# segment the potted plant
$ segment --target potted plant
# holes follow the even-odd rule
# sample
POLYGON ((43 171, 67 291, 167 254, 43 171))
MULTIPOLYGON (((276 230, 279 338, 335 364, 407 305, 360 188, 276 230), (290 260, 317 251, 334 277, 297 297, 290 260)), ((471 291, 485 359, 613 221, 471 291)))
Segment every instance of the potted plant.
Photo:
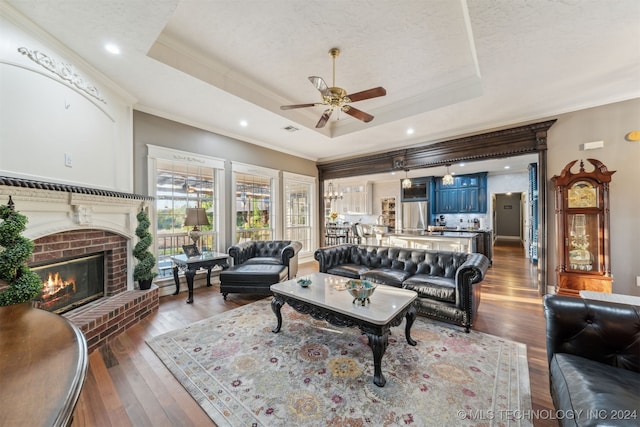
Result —
POLYGON ((14 210, 14 204, 10 197, 7 205, 0 206, 0 243, 0 282, 7 285, 0 293, 0 307, 32 301, 42 289, 42 282, 37 274, 30 270, 25 263, 33 253, 34 243, 20 234, 26 229, 27 217, 14 210))
POLYGON ((148 215, 143 208, 137 215, 138 224, 135 233, 139 240, 134 247, 133 254, 138 261, 134 269, 133 278, 137 281, 141 290, 150 289, 153 278, 158 274, 153 271, 156 261, 154 255, 148 250, 152 243, 152 236, 149 231, 150 221, 148 215))

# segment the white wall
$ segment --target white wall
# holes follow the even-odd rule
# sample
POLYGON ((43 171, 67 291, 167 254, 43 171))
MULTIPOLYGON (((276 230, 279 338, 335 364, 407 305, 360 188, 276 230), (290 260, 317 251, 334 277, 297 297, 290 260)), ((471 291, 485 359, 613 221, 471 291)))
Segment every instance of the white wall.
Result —
POLYGON ((372 189, 373 194, 372 203, 372 215, 379 216, 382 212, 382 205, 381 200, 387 198, 396 198, 396 218, 398 218, 400 203, 400 198, 401 194, 400 189, 401 188, 400 179, 395 181, 374 182, 372 189))
POLYGON ((79 57, 19 15, 4 10, 0 21, 0 141, 0 174, 29 179, 129 192, 133 192, 132 125, 132 98, 122 92, 79 57), (65 163, 65 154, 73 161, 70 166, 65 163))

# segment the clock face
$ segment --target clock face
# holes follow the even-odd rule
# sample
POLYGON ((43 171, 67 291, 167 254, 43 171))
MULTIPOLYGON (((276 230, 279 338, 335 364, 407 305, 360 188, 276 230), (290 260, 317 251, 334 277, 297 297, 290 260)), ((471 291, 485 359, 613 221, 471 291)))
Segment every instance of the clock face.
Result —
POLYGON ((586 181, 578 181, 568 189, 568 208, 597 208, 598 204, 597 189, 590 183, 586 181))

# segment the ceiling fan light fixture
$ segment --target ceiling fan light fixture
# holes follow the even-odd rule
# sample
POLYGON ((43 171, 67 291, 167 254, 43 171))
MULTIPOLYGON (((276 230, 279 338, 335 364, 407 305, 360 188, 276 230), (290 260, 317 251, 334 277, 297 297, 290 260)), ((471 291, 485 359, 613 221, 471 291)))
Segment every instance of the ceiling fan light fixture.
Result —
POLYGON ((349 93, 343 88, 336 86, 335 77, 335 72, 336 58, 340 53, 339 48, 333 48, 328 51, 332 58, 332 85, 330 88, 321 77, 315 76, 310 76, 309 80, 320 93, 322 102, 288 105, 279 106, 281 110, 286 110, 319 106, 325 106, 329 108, 325 110, 315 128, 321 128, 325 126, 333 109, 343 112, 365 123, 372 121, 374 116, 347 104, 387 95, 386 90, 382 87, 378 87, 354 93, 349 93))
POLYGON ((453 185, 454 181, 454 178, 452 174, 450 173, 449 169, 449 165, 447 165, 446 168, 446 173, 442 178, 442 184, 445 185, 453 185))

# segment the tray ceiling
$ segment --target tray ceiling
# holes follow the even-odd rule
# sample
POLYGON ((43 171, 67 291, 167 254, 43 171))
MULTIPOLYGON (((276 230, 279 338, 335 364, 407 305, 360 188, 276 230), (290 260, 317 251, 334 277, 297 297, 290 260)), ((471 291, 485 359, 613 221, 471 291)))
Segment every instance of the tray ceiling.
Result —
POLYGON ((136 109, 313 160, 331 160, 448 139, 640 96, 640 3, 634 0, 606 1, 489 0, 413 1, 321 1, 145 0, 105 2, 68 0, 10 0, 6 1, 137 99, 136 109), (314 129, 324 107, 282 111, 279 105, 320 102, 320 95, 307 78, 315 74, 331 84, 332 74, 330 47, 342 49, 336 63, 336 85, 353 92, 383 85, 388 95, 353 104, 376 117, 367 125, 343 113, 333 118, 323 130, 314 129), (119 43, 123 54, 114 58, 103 50, 104 41, 119 43), (300 129, 294 133, 283 130, 288 125, 300 129), (248 126, 240 127, 240 120, 247 120, 248 126))

